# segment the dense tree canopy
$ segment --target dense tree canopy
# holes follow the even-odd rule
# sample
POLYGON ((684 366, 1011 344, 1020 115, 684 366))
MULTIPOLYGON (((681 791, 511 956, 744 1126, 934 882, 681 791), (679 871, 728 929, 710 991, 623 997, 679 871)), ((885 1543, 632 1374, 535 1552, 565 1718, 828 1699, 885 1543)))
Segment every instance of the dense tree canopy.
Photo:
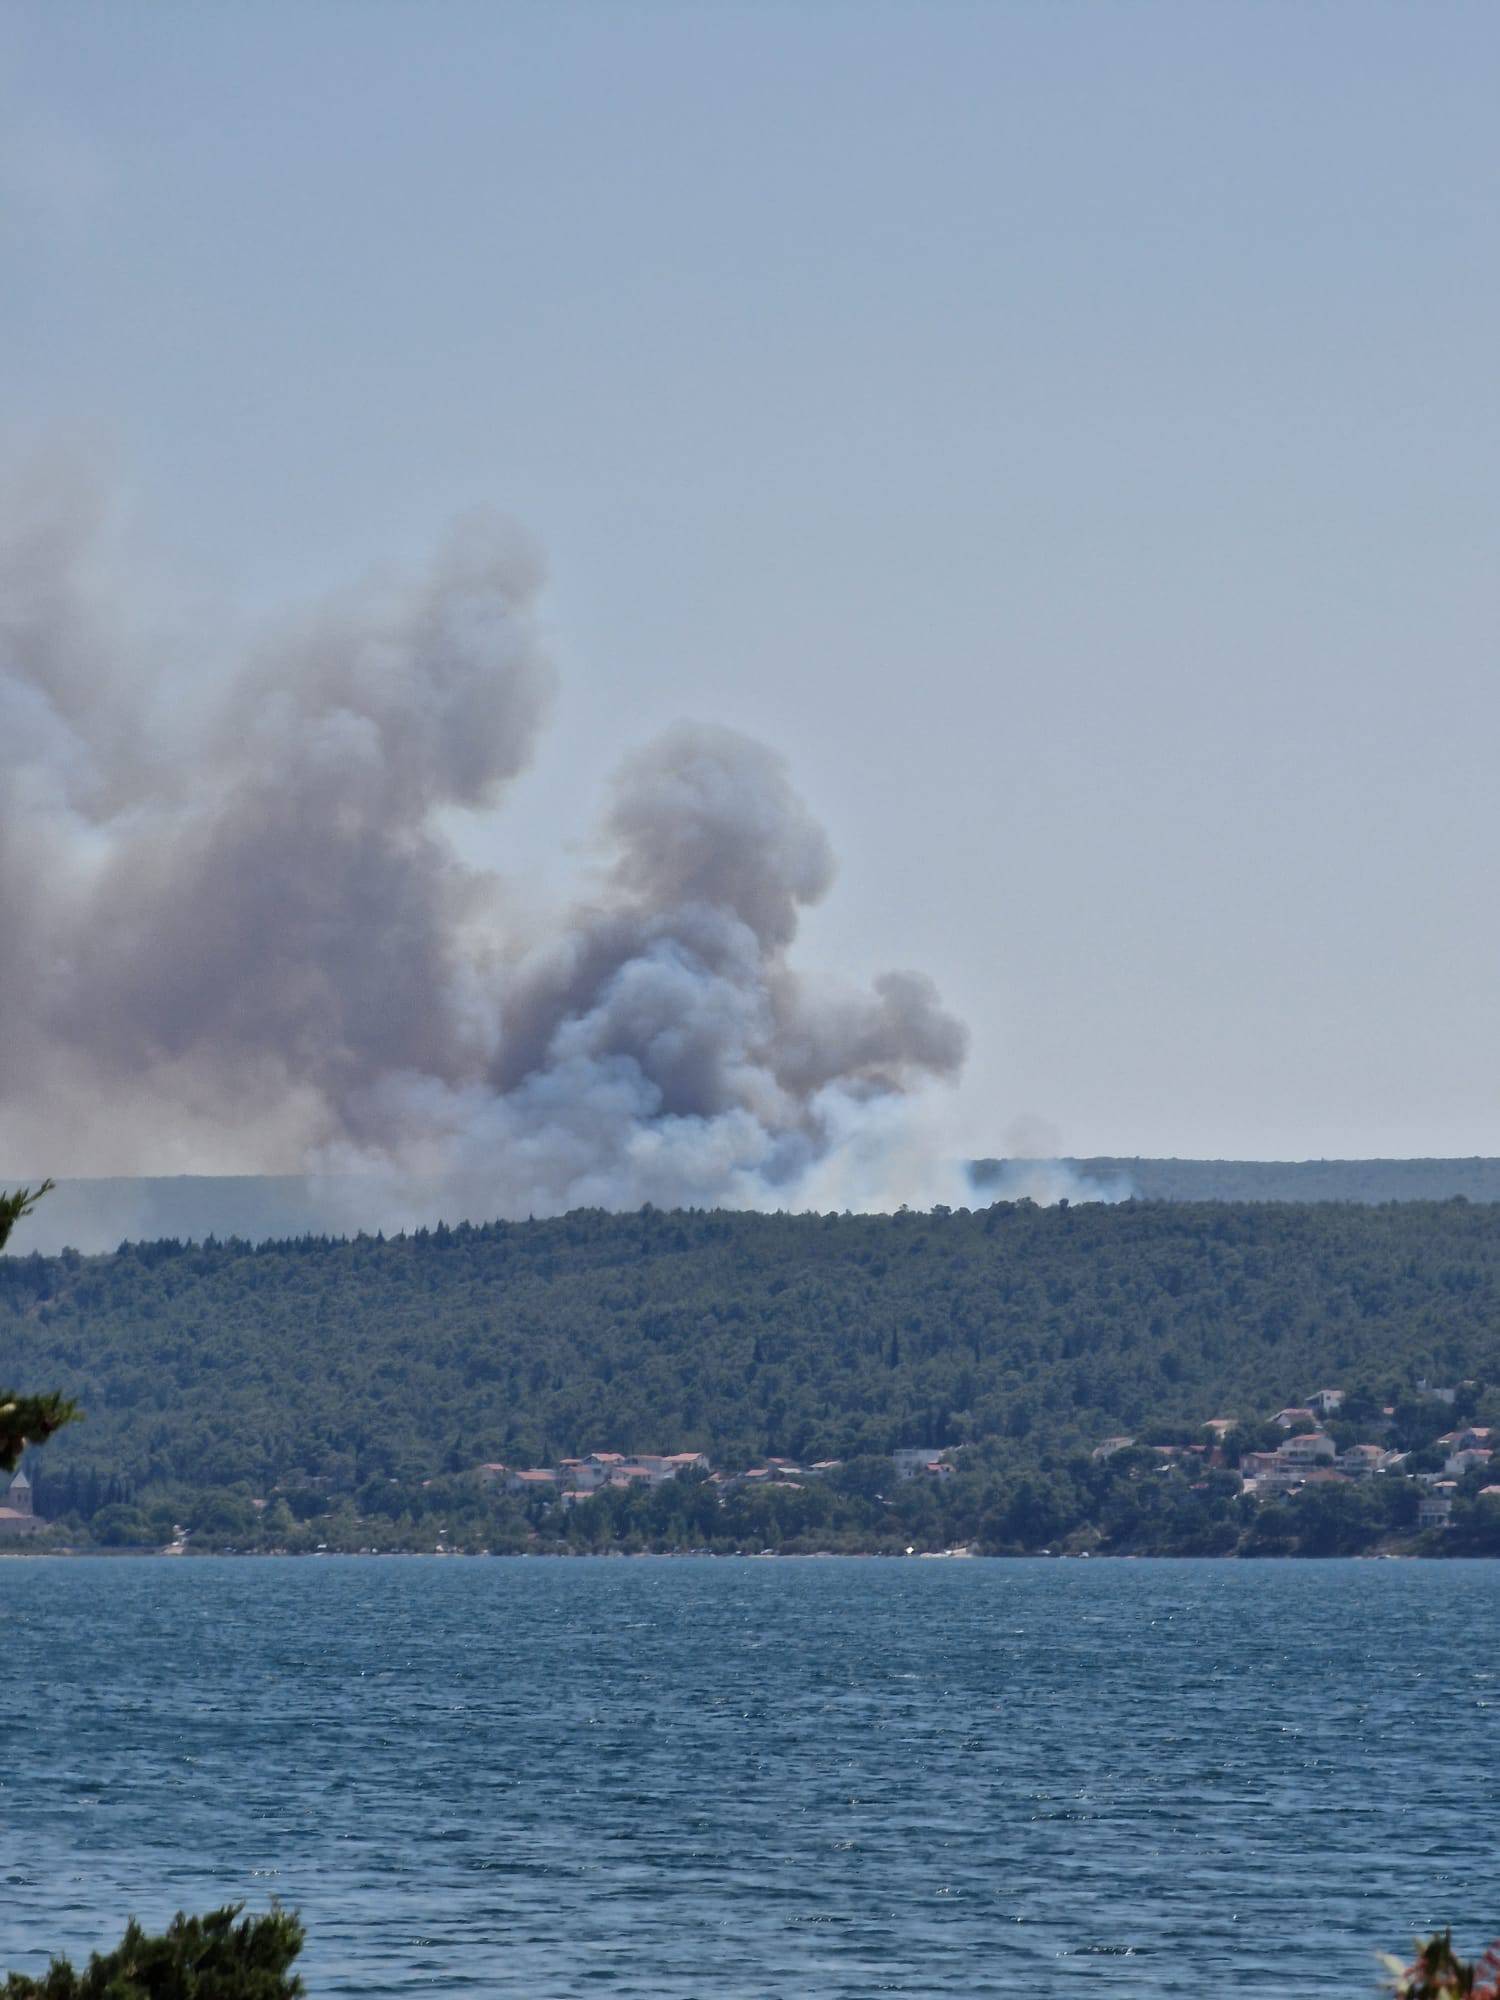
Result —
MULTIPOLYGON (((855 1460, 905 1444, 971 1445, 955 1490, 988 1480, 968 1501, 997 1546, 1035 1546, 1102 1502, 1074 1463, 1111 1431, 1168 1435, 1218 1414, 1253 1421, 1327 1383, 1352 1388, 1368 1408, 1409 1397, 1415 1378, 1500 1380, 1500 1210, 1459 1202, 1378 1207, 1125 1204, 840 1217, 583 1211, 550 1221, 441 1229, 395 1240, 126 1245, 111 1257, 12 1257, 0 1263, 0 1351, 8 1376, 81 1399, 92 1421, 58 1440, 36 1474, 43 1512, 103 1521, 103 1538, 137 1539, 143 1505, 225 1539, 249 1537, 255 1504, 279 1521, 345 1502, 370 1521, 456 1515, 456 1487, 479 1462, 543 1463, 591 1449, 702 1449, 732 1468, 772 1455, 855 1460)), ((828 1500, 765 1496, 766 1504, 814 1515, 828 1500)), ((1237 1534, 1229 1500, 1210 1541, 1237 1534)))

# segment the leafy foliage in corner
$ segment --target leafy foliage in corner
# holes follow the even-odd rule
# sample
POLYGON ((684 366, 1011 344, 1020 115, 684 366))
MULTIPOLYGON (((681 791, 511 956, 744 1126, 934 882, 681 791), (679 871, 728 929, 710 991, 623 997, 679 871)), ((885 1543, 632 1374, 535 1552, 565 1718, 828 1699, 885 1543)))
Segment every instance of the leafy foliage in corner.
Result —
MULTIPOLYGON (((23 1397, 10 1391, 0 1390, 0 1471, 14 1472, 27 1443, 41 1443, 77 1415, 76 1407, 56 1393, 23 1397)), ((15 1226, 54 1185, 49 1179, 34 1188, 23 1187, 11 1193, 0 1193, 0 1252, 4 1249, 15 1226)))
POLYGON ((77 1417, 78 1411, 73 1403, 54 1393, 25 1397, 0 1390, 0 1471, 14 1472, 27 1445, 44 1443, 52 1434, 77 1417))
POLYGON ((64 1959, 55 1960, 38 1978, 12 1973, 0 1989, 0 2000, 294 2000, 305 1992, 302 1980, 290 1970, 303 1944, 304 1932, 298 1920, 286 1911, 241 1918, 242 1905, 231 1905, 200 1917, 176 1916, 163 1934, 150 1937, 132 1920, 120 1945, 107 1954, 95 1954, 81 1973, 64 1959))
POLYGON ((35 1188, 23 1187, 11 1193, 0 1193, 0 1250, 4 1249, 16 1224, 30 1212, 44 1195, 52 1191, 55 1184, 48 1179, 35 1188))
POLYGON ((1450 1931, 1435 1934, 1419 1947, 1416 1958, 1406 1967, 1391 1960, 1391 1988, 1397 2000, 1478 2000, 1500 2000, 1500 1944, 1492 1945, 1479 1961, 1469 1962, 1460 1959, 1454 1950, 1450 1931))

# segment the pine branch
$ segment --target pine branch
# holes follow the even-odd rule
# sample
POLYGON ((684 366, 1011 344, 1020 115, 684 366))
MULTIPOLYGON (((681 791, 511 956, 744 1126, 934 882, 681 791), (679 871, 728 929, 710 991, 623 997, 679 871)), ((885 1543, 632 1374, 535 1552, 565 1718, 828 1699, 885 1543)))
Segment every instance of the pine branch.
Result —
POLYGON ((0 1194, 0 1251, 4 1248, 15 1225, 31 1211, 42 1197, 54 1188, 55 1183, 49 1179, 34 1188, 23 1187, 10 1194, 0 1194))
MULTIPOLYGON (((27 1445, 44 1443, 54 1432, 79 1415, 75 1405, 56 1393, 27 1397, 8 1390, 0 1390, 0 1470, 13 1473, 27 1445)), ((15 1225, 33 1209, 39 1200, 55 1186, 49 1178, 34 1188, 23 1187, 11 1193, 0 1193, 0 1249, 2 1251, 15 1225)))

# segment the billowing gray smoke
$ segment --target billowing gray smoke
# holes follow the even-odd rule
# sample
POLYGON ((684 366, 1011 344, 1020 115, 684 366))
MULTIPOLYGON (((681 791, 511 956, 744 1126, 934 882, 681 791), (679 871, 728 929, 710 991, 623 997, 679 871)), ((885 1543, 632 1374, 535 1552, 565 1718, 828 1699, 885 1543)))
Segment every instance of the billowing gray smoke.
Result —
POLYGON ((313 1168, 481 1185, 491 1213, 549 1212, 579 1204, 796 1201, 853 1135, 885 1132, 893 1103, 961 1065, 966 1037, 921 975, 891 972, 856 996, 813 991, 788 963, 801 912, 830 887, 833 857, 773 752, 728 730, 681 726, 629 759, 618 776, 604 829, 609 858, 596 895, 539 942, 518 943, 496 878, 463 864, 442 829, 445 808, 491 809, 530 759, 553 686, 533 615, 539 568, 523 544, 487 521, 465 523, 416 585, 374 585, 302 622, 246 662, 163 663, 125 624, 93 570, 90 524, 67 496, 38 511, 34 497, 0 527, 0 1151, 6 1164, 62 1173, 313 1168))

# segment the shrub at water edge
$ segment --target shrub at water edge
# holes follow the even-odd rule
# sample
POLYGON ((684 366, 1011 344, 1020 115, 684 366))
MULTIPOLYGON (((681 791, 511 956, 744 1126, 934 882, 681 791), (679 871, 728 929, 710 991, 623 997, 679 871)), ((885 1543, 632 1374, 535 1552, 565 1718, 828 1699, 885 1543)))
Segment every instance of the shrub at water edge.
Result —
POLYGON ((162 1935, 149 1936, 132 1920, 119 1947, 105 1955, 95 1954, 81 1973, 65 1959, 56 1959, 38 1979, 12 1973, 0 1991, 0 2000, 295 2000, 306 1992, 301 1979, 289 1970, 302 1947, 304 1933, 296 1917, 281 1911, 240 1919, 241 1905, 230 1905, 198 1918, 178 1914, 162 1935))

